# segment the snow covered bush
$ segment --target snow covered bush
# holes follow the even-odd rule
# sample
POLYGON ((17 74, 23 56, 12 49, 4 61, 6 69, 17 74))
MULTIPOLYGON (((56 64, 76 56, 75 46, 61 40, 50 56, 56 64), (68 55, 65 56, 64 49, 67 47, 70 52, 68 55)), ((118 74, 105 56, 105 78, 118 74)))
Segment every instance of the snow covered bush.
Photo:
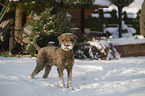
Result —
MULTIPOLYGON (((122 37, 125 38, 131 38, 134 36, 132 35, 136 33, 136 30, 132 27, 128 27, 124 22, 123 20, 122 23, 122 37)), ((119 27, 111 27, 109 28, 110 27, 104 29, 104 33, 108 33, 112 35, 109 36, 112 38, 119 38, 119 27)))
POLYGON ((105 60, 118 59, 120 58, 120 55, 116 50, 110 41, 106 40, 95 40, 91 41, 88 41, 88 43, 79 43, 75 48, 75 58, 88 59, 86 58, 99 60, 101 59, 105 60))
MULTIPOLYGON (((39 15, 33 14, 31 17, 31 24, 33 27, 33 32, 30 37, 30 41, 32 41, 33 37, 38 34, 42 37, 39 39, 44 41, 43 44, 46 43, 45 45, 49 44, 48 43, 48 41, 52 41, 57 40, 56 38, 57 36, 62 34, 63 33, 70 32, 69 23, 65 15, 66 14, 62 12, 62 13, 60 12, 56 14, 52 14, 51 11, 53 10, 53 6, 52 8, 47 9, 39 15), (50 38, 52 39, 54 40, 50 40, 50 38)), ((42 45, 42 42, 41 43, 42 45)))
POLYGON ((78 45, 74 47, 75 51, 74 50, 75 56, 75 58, 82 59, 88 59, 86 58, 91 59, 97 59, 97 60, 101 59, 105 59, 105 57, 106 57, 104 53, 100 52, 102 51, 98 49, 94 46, 89 45, 91 44, 83 43, 78 43, 80 44, 76 44, 78 45))

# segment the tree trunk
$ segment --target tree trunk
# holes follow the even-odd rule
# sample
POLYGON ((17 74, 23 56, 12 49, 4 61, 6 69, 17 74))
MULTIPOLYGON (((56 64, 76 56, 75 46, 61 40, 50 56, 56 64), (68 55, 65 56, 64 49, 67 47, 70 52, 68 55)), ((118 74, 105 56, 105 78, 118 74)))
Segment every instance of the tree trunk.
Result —
POLYGON ((122 38, 122 11, 123 7, 122 6, 118 6, 119 16, 119 38, 122 38))
POLYGON ((19 3, 16 5, 15 18, 15 28, 14 37, 17 43, 21 43, 21 35, 22 23, 23 13, 22 15, 23 11, 22 5, 23 4, 19 3))
POLYGON ((84 20, 85 16, 84 18, 85 14, 85 9, 83 8, 81 8, 81 31, 84 35, 84 20))
POLYGON ((13 44, 14 42, 13 38, 13 34, 14 28, 13 30, 14 25, 13 27, 14 21, 12 18, 10 21, 10 32, 9 45, 9 55, 13 54, 12 53, 13 44))

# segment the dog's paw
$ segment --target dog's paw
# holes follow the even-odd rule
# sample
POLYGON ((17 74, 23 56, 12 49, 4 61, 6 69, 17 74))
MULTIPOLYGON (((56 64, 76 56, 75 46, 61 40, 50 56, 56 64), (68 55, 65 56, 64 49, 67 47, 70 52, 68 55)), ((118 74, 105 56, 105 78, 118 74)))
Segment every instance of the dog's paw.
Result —
POLYGON ((66 86, 64 85, 60 85, 60 84, 58 85, 62 88, 66 88, 66 86))
POLYGON ((44 79, 48 78, 48 77, 44 75, 43 77, 44 79))
POLYGON ((70 90, 74 90, 74 88, 72 87, 70 87, 66 89, 70 90))
POLYGON ((67 87, 68 89, 72 89, 74 88, 70 85, 68 85, 67 87))
POLYGON ((34 77, 31 73, 28 78, 31 79, 35 78, 34 77))
POLYGON ((59 85, 58 83, 59 87, 64 88, 66 88, 64 83, 60 82, 59 81, 59 85))

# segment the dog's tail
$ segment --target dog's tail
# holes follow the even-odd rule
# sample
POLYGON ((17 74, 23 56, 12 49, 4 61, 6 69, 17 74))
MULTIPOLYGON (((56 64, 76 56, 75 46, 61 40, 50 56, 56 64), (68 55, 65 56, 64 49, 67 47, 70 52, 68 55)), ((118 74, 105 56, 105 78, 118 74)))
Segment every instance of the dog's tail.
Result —
POLYGON ((37 45, 36 40, 39 36, 40 35, 35 35, 37 36, 34 36, 33 40, 33 44, 35 48, 39 51, 41 48, 37 45))

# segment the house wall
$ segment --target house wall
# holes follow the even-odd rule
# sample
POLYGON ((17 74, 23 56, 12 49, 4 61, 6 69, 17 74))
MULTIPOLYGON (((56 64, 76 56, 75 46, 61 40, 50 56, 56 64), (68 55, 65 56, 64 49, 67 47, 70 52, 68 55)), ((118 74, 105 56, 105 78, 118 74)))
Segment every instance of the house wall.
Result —
MULTIPOLYGON (((81 28, 81 8, 75 8, 71 10, 70 9, 70 13, 72 16, 71 21, 72 27, 76 27, 81 28)), ((85 13, 84 19, 87 19, 89 15, 90 17, 91 13, 93 13, 94 12, 96 8, 93 8, 89 9, 85 9, 84 15, 85 13)), ((84 20, 84 22, 85 22, 85 21, 84 20)))

